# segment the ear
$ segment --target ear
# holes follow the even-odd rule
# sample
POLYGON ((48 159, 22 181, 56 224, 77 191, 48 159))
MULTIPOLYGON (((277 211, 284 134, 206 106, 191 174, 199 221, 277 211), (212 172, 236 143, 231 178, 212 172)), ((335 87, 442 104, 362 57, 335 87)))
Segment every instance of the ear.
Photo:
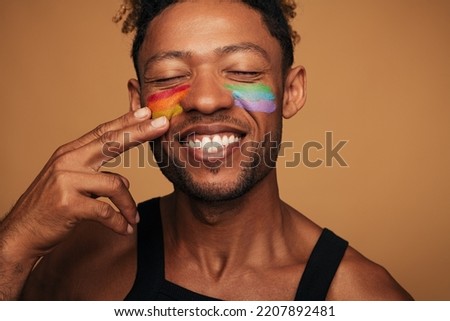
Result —
POLYGON ((289 70, 285 82, 283 104, 283 109, 282 111, 283 117, 287 119, 293 117, 304 105, 306 101, 306 71, 303 66, 299 66, 289 70))
POLYGON ((140 85, 138 80, 134 79, 130 79, 127 84, 129 96, 130 110, 130 111, 134 111, 142 107, 141 104, 141 100, 140 85))

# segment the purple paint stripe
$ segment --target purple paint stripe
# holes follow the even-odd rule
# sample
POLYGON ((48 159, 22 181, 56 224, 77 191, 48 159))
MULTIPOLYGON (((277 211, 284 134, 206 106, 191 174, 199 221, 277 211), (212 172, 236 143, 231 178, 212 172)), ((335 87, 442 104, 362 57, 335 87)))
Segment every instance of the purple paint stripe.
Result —
POLYGON ((243 108, 249 111, 256 112, 272 113, 276 110, 276 106, 274 102, 275 101, 269 100, 249 101, 238 99, 235 100, 235 105, 239 107, 243 108))

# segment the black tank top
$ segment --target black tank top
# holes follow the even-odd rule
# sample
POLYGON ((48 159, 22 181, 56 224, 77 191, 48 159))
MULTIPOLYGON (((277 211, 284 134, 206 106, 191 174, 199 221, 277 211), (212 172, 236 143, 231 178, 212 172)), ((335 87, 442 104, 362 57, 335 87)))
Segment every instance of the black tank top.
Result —
MULTIPOLYGON (((214 298, 202 295, 179 286, 165 279, 163 234, 159 203, 160 198, 155 198, 137 205, 141 220, 138 226, 137 261, 137 272, 134 285, 125 299, 134 301, 147 300, 173 300, 186 301, 219 300, 214 298)), ((347 247, 348 243, 326 228, 322 232, 309 258, 302 276, 296 293, 295 300, 300 301, 316 301, 325 300, 328 290, 347 247)))

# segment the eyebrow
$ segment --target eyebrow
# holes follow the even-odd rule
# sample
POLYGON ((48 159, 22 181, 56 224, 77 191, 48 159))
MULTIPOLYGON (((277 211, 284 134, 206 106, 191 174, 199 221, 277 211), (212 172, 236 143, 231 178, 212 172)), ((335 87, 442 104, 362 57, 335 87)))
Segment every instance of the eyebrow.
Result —
POLYGON ((165 51, 156 54, 152 56, 146 61, 144 66, 144 70, 147 69, 148 65, 158 62, 166 60, 177 59, 184 59, 188 58, 192 56, 192 52, 188 51, 165 51))
POLYGON ((226 46, 215 49, 214 51, 217 55, 221 56, 229 54, 237 53, 242 52, 250 52, 255 53, 263 57, 264 59, 269 60, 269 55, 266 50, 259 46, 253 43, 249 42, 242 42, 240 43, 226 46))
MULTIPOLYGON (((267 60, 270 60, 269 55, 266 50, 259 46, 253 43, 249 42, 242 42, 240 43, 234 44, 221 47, 214 49, 214 53, 219 56, 242 52, 249 52, 254 53, 262 57, 267 60)), ((152 56, 145 62, 144 71, 150 64, 166 60, 179 59, 184 59, 189 58, 193 56, 193 51, 163 51, 165 52, 160 52, 152 56)))

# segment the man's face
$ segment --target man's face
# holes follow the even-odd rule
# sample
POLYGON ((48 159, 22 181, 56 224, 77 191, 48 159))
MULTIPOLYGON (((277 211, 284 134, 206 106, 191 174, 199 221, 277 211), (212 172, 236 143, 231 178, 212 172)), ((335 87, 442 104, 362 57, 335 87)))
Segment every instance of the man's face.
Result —
POLYGON ((276 39, 271 36, 259 13, 237 1, 187 1, 170 6, 151 22, 139 55, 139 68, 141 83, 141 100, 142 106, 163 102, 162 109, 168 97, 176 97, 177 113, 170 121, 170 129, 165 135, 156 141, 153 150, 163 172, 175 187, 194 197, 209 201, 219 201, 233 199, 245 193, 273 169, 281 133, 281 109, 283 89, 281 49, 276 39), (251 101, 256 97, 265 97, 266 101, 251 101))

